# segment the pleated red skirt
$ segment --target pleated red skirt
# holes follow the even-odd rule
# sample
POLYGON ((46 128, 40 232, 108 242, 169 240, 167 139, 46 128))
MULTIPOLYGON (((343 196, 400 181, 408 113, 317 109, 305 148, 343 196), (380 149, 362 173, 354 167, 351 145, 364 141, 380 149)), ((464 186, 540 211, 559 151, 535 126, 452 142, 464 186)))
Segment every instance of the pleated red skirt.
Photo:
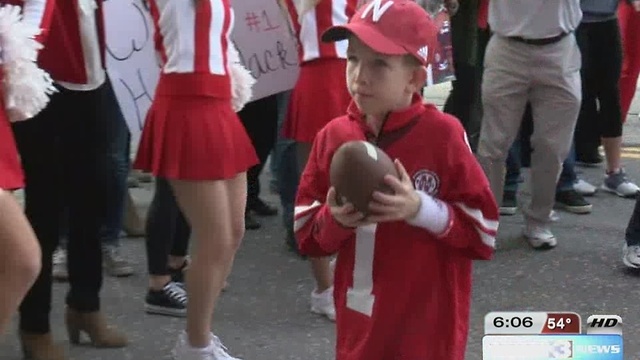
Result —
POLYGON ((198 181, 229 179, 257 164, 258 159, 250 139, 236 114, 232 109, 230 100, 201 96, 177 96, 157 95, 147 115, 134 167, 163 178, 198 181))
POLYGON ((351 101, 351 97, 348 91, 346 81, 346 59, 319 59, 301 64, 299 77, 291 95, 283 135, 287 138, 295 140, 299 142, 312 143, 316 134, 330 121, 335 118, 346 114, 347 109, 351 101))
MULTIPOLYGON (((10 124, 4 111, 0 109, 0 189, 11 190, 22 188, 24 185, 24 175, 10 124)), ((4 110, 4 105, 0 102, 0 107, 4 110)))

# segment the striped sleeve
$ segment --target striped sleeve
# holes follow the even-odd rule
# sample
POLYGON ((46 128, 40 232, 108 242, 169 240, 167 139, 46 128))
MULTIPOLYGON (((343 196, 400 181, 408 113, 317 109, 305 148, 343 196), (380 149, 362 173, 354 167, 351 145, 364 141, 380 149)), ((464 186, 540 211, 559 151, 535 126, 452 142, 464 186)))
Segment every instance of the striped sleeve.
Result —
POLYGON ((462 133, 458 139, 452 139, 448 142, 450 159, 454 159, 450 166, 450 170, 444 180, 447 184, 447 192, 442 194, 442 200, 446 202, 449 208, 450 220, 448 228, 438 238, 442 241, 460 250, 467 256, 473 259, 482 259, 486 260, 492 258, 495 247, 495 241, 498 229, 499 212, 488 182, 482 169, 477 162, 464 139, 464 131, 460 129, 462 133))
POLYGON ((329 189, 328 170, 329 161, 321 153, 324 148, 321 144, 324 137, 322 132, 316 136, 306 167, 301 177, 296 198, 294 214, 294 230, 299 249, 302 254, 313 257, 327 256, 336 253, 345 241, 354 235, 354 230, 345 228, 338 224, 330 213, 330 209, 325 203, 326 195, 329 189))
POLYGON ((37 27, 41 29, 41 33, 36 38, 37 41, 43 44, 45 43, 49 30, 55 7, 56 0, 24 0, 23 11, 23 20, 24 22, 37 27))

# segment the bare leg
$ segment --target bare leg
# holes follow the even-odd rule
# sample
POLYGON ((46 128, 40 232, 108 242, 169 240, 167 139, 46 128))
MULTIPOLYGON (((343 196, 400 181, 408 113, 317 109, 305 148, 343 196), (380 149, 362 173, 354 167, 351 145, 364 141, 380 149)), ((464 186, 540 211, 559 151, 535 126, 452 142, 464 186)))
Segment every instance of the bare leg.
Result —
MULTIPOLYGON (((333 276, 330 267, 330 258, 320 257, 322 258, 308 258, 311 264, 313 275, 316 281, 316 293, 322 293, 333 285, 333 276)), ((300 171, 299 178, 307 163, 311 148, 311 144, 307 143, 296 143, 298 170, 300 171)))
POLYGON ((0 239, 0 288, 0 335, 4 332, 6 327, 17 310, 20 303, 37 278, 41 268, 41 251, 34 233, 20 206, 10 193, 0 189, 0 239))
POLYGON ((149 275, 149 280, 148 285, 151 290, 158 291, 164 288, 171 280, 171 276, 167 275, 149 275))
POLYGON ((604 148, 608 172, 614 172, 621 168, 621 157, 622 137, 617 137, 615 138, 602 138, 602 143, 604 148))
POLYGON ((179 269, 183 266, 186 259, 186 256, 174 256, 170 255, 169 257, 168 264, 169 268, 174 269, 179 269))
POLYGON ((178 203, 191 226, 194 240, 190 269, 186 276, 187 291, 189 299, 187 310, 187 330, 188 340, 191 346, 201 348, 209 346, 214 307, 231 268, 237 250, 244 234, 244 211, 246 204, 246 173, 242 173, 228 180, 198 182, 175 180, 170 181, 178 203))

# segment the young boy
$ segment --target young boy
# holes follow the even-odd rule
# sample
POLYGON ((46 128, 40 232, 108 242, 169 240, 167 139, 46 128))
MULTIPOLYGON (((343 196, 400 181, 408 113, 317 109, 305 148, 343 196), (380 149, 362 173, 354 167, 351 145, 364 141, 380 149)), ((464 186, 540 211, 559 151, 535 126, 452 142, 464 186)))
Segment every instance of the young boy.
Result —
POLYGON ((347 74, 347 84, 353 100, 347 115, 333 120, 316 136, 308 163, 303 173, 296 202, 295 230, 301 252, 310 256, 338 254, 335 272, 335 299, 337 315, 337 360, 463 360, 468 330, 471 288, 472 259, 491 259, 498 225, 498 210, 487 181, 469 148, 464 131, 458 120, 437 110, 434 105, 424 105, 418 93, 426 79, 425 68, 436 40, 437 30, 424 10, 410 0, 374 0, 359 9, 347 25, 332 28, 323 34, 323 41, 349 40, 347 74), (335 190, 329 184, 329 167, 333 153, 341 144, 352 140, 369 140, 380 147, 395 160, 400 179, 389 176, 385 180, 395 191, 394 195, 375 193, 370 208, 373 214, 365 219, 350 204, 336 205, 335 190))

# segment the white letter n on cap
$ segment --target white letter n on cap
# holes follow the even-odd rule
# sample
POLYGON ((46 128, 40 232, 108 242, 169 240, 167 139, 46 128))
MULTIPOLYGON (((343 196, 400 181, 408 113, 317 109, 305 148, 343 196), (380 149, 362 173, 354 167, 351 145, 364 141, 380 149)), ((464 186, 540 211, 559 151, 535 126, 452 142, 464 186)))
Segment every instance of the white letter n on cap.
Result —
POLYGON ((362 15, 362 19, 366 18, 373 9, 373 13, 372 17, 374 22, 378 22, 383 14, 388 10, 388 8, 392 6, 394 2, 390 1, 386 2, 383 6, 381 6, 382 0, 374 0, 368 4, 364 11, 362 15))

